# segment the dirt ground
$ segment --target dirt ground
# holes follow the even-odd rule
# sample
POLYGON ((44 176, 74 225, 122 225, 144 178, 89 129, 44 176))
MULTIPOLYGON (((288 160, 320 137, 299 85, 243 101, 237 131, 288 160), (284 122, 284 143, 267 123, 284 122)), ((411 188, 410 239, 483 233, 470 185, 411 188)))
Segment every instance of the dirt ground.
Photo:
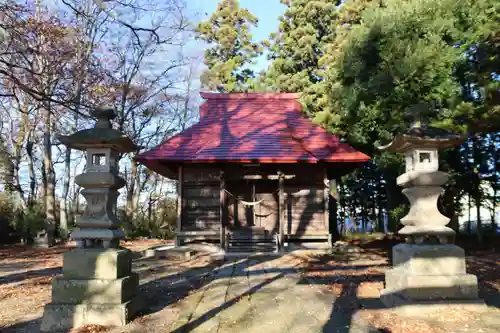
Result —
MULTIPOLYGON (((303 276, 314 283, 319 284, 337 296, 334 306, 336 311, 342 314, 342 320, 350 321, 363 320, 378 328, 382 332, 398 333, 493 332, 491 327, 500 327, 500 311, 494 307, 500 307, 500 254, 493 251, 473 251, 467 254, 468 273, 477 275, 480 282, 480 295, 492 308, 486 315, 481 316, 458 309, 441 314, 437 313, 427 320, 413 320, 399 317, 392 311, 376 305, 383 285, 384 273, 388 268, 388 247, 378 247, 371 244, 354 244, 360 246, 360 250, 349 253, 342 252, 328 255, 308 255, 300 257, 303 276)), ((0 332, 35 332, 32 328, 38 325, 45 303, 50 301, 51 278, 61 273, 62 253, 72 248, 71 244, 48 249, 27 249, 20 247, 0 248, 0 332)), ((123 332, 167 332, 171 321, 175 320, 181 311, 176 305, 178 301, 198 288, 208 279, 213 268, 220 263, 212 260, 207 256, 201 256, 187 262, 169 261, 135 260, 134 270, 139 272, 141 279, 141 291, 150 307, 146 312, 125 329, 112 329, 96 326, 89 326, 73 330, 70 333, 123 332)), ((124 242, 125 247, 138 251, 163 242, 152 240, 124 242)))
POLYGON ((477 275, 480 286, 480 297, 489 304, 488 312, 480 314, 464 310, 457 306, 442 312, 437 312, 423 320, 397 316, 391 309, 384 308, 379 299, 380 293, 384 286, 384 272, 389 268, 389 254, 390 244, 378 244, 374 246, 370 243, 350 242, 360 247, 360 251, 348 254, 342 253, 331 255, 314 255, 308 258, 303 269, 304 275, 323 284, 327 289, 336 294, 337 298, 335 303, 336 311, 343 311, 350 320, 362 320, 375 327, 381 332, 394 333, 417 333, 500 332, 500 266, 500 254, 494 251, 478 250, 469 252, 466 258, 468 273, 477 275))
MULTIPOLYGON (((73 243, 66 246, 59 246, 49 249, 28 249, 21 247, 0 248, 0 332, 37 333, 44 305, 50 301, 51 283, 53 277, 61 273, 62 259, 62 254, 73 248, 73 243)), ((141 284, 140 291, 149 307, 145 312, 124 329, 120 328, 114 329, 91 325, 71 330, 72 333, 125 332, 166 332, 161 328, 166 326, 178 316, 180 311, 176 306, 177 302, 191 292, 197 289, 203 280, 218 262, 214 261, 207 256, 200 255, 189 261, 185 261, 144 259, 134 260, 133 269, 139 273, 141 284)), ((136 253, 158 244, 165 244, 165 241, 153 240, 141 240, 129 242, 122 242, 122 246, 127 247, 136 253)))

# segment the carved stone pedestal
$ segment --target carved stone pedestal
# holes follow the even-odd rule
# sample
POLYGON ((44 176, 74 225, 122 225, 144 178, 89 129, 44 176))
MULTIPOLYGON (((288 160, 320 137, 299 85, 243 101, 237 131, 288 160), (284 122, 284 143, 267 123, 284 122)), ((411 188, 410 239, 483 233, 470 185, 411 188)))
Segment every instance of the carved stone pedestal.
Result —
POLYGON ((106 326, 122 326, 128 323, 141 307, 137 294, 138 277, 131 269, 132 256, 130 251, 119 247, 120 239, 124 239, 124 233, 120 226, 120 222, 116 215, 118 189, 125 187, 125 181, 119 174, 118 163, 120 154, 138 150, 129 137, 112 128, 111 120, 116 116, 112 109, 96 109, 91 114, 98 119, 94 128, 79 131, 69 136, 63 136, 58 139, 69 148, 82 150, 87 153, 87 164, 85 172, 75 177, 75 183, 83 188, 81 194, 85 197, 87 204, 84 214, 75 220, 76 227, 70 236, 77 242, 77 249, 64 254, 63 265, 63 275, 54 279, 52 285, 52 302, 46 305, 40 330, 48 332, 66 331, 72 328, 88 324, 94 324, 106 326))
POLYGON ((36 248, 48 248, 54 246, 55 244, 54 234, 55 232, 54 228, 47 228, 37 233, 33 240, 32 246, 36 248))
POLYGON ((466 267, 464 249, 454 245, 427 245, 399 244, 393 248, 393 268, 385 273, 385 288, 381 294, 381 301, 388 307, 394 308, 403 314, 412 315, 424 315, 437 310, 456 305, 468 307, 474 310, 481 310, 486 308, 485 303, 478 298, 478 283, 476 275, 466 274, 466 267))
POLYGON ((83 325, 92 324, 107 326, 121 326, 128 323, 140 308, 140 299, 137 295, 138 275, 131 272, 131 252, 127 249, 77 249, 64 254, 63 265, 63 275, 55 278, 52 284, 52 302, 46 305, 43 316, 41 331, 50 332, 65 330, 83 325))
POLYGON ((466 136, 453 134, 441 129, 428 126, 425 117, 436 112, 433 106, 423 103, 410 108, 406 115, 413 119, 410 129, 404 134, 396 135, 391 143, 378 149, 396 153, 405 153, 405 173, 397 177, 397 184, 403 187, 403 193, 410 201, 410 211, 400 221, 404 226, 398 233, 405 236, 406 243, 393 247, 393 268, 385 273, 385 288, 381 294, 381 300, 387 306, 393 308, 402 314, 413 315, 422 315, 456 306, 473 310, 483 310, 487 307, 478 297, 478 286, 477 277, 466 273, 466 266, 464 250, 452 244, 456 232, 447 226, 450 220, 447 216, 442 215, 438 208, 438 199, 444 190, 443 185, 447 183, 450 175, 439 170, 439 149, 457 147, 465 141, 466 136))

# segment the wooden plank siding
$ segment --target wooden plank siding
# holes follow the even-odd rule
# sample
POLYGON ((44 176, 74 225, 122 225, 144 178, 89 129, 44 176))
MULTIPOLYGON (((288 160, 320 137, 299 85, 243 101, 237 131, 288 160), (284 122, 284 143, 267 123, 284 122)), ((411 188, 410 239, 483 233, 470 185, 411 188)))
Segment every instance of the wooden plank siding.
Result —
POLYGON ((215 168, 211 169, 188 166, 184 166, 184 177, 183 192, 185 204, 184 208, 182 226, 181 230, 184 231, 220 230, 220 179, 219 170, 215 168))
POLYGON ((278 206, 279 198, 278 193, 256 193, 256 200, 264 200, 260 204, 255 206, 255 213, 258 226, 265 228, 267 230, 274 232, 279 232, 279 204, 278 206))
MULTIPOLYGON (((261 227, 271 232, 279 233, 279 181, 267 179, 238 179, 233 171, 226 169, 224 190, 227 207, 224 227, 231 231, 243 227, 261 227), (264 200, 255 206, 246 206, 241 200, 250 202, 264 200), (251 195, 255 184, 255 198, 251 195)), ((318 172, 303 174, 298 173, 296 178, 284 180, 284 197, 283 230, 285 236, 292 238, 299 238, 303 236, 327 236, 329 232, 327 209, 328 205, 325 201, 324 173, 318 172)), ((220 166, 203 167, 186 165, 183 169, 183 192, 184 202, 181 232, 198 231, 216 232, 218 238, 221 228, 221 197, 220 166)))
POLYGON ((298 236, 307 235, 328 235, 328 226, 325 222, 325 215, 324 186, 321 184, 314 184, 307 187, 298 185, 285 187, 286 191, 285 232, 288 235, 298 236))
POLYGON ((242 227, 262 227, 270 231, 277 230, 277 191, 278 181, 258 180, 233 180, 227 183, 229 192, 228 197, 228 207, 229 213, 228 226, 230 230, 236 229, 242 227), (259 204, 252 206, 248 206, 241 202, 241 200, 249 202, 265 200, 259 204), (255 197, 252 196, 253 187, 255 184, 255 197))
POLYGON ((228 226, 229 230, 233 230, 241 227, 245 227, 253 223, 252 222, 251 211, 239 200, 251 201, 250 194, 250 188, 247 182, 243 180, 232 180, 227 182, 227 191, 230 193, 227 193, 228 213, 228 226))

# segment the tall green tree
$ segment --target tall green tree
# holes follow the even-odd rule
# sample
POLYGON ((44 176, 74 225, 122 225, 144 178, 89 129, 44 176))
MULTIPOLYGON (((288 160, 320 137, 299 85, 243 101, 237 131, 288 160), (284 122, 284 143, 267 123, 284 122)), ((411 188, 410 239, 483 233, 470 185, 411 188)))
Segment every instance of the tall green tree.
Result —
MULTIPOLYGON (((373 143, 378 140, 389 140, 393 135, 406 129, 409 125, 403 114, 408 107, 425 101, 435 103, 437 112, 432 120, 435 125, 453 130, 473 133, 481 130, 492 124, 498 108, 498 79, 494 77, 498 69, 497 39, 499 28, 494 24, 499 18, 498 2, 491 0, 446 0, 438 2, 427 0, 396 0, 374 1, 352 0, 346 9, 340 11, 335 40, 331 48, 327 90, 331 107, 322 112, 320 119, 333 130, 344 135, 347 139, 365 152, 373 156, 381 173, 387 192, 387 205, 393 216, 400 214, 400 205, 405 203, 395 182, 395 178, 401 171, 401 160, 397 157, 375 151, 373 143), (331 117, 341 120, 332 123, 331 117)), ((454 191, 454 195, 443 205, 452 209, 463 191, 454 191)), ((441 154, 452 159, 452 154, 441 154)))
POLYGON ((202 86, 211 90, 221 92, 241 92, 251 89, 251 82, 255 75, 254 71, 249 68, 257 56, 261 55, 263 51, 260 44, 253 41, 250 31, 252 27, 257 26, 259 20, 245 8, 240 7, 239 0, 222 0, 218 5, 216 10, 209 19, 199 24, 196 30, 197 38, 206 42, 209 46, 205 53, 205 63, 208 68, 201 76, 202 86))
POLYGON ((270 34, 269 58, 272 62, 265 76, 264 82, 272 90, 278 92, 298 92, 302 94, 301 99, 305 111, 310 115, 327 107, 325 95, 325 76, 326 64, 322 60, 325 54, 326 47, 335 37, 335 22, 337 15, 337 7, 341 1, 337 0, 280 0, 286 7, 284 14, 279 17, 280 24, 277 32, 270 34))
POLYGON ((4 138, 0 137, 0 184, 5 186, 7 188, 12 185, 12 171, 13 165, 12 167, 11 157, 7 148, 7 145, 4 138))

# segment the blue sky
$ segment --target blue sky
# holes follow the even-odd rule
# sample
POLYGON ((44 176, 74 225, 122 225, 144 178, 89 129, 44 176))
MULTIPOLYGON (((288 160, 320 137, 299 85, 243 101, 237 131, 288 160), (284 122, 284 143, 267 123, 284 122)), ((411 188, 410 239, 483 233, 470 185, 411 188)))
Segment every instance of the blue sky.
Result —
MULTIPOLYGON (((268 39, 270 33, 276 31, 279 23, 278 20, 279 16, 284 12, 285 6, 279 2, 281 0, 240 0, 240 6, 246 8, 259 19, 259 26, 251 30, 255 41, 259 41, 264 39, 268 39)), ((219 0, 189 0, 190 6, 200 12, 200 18, 204 19, 211 15, 216 10, 219 0), (209 16, 205 15, 206 12, 209 16)), ((258 71, 267 67, 268 62, 265 55, 258 59, 254 69, 258 71)))

